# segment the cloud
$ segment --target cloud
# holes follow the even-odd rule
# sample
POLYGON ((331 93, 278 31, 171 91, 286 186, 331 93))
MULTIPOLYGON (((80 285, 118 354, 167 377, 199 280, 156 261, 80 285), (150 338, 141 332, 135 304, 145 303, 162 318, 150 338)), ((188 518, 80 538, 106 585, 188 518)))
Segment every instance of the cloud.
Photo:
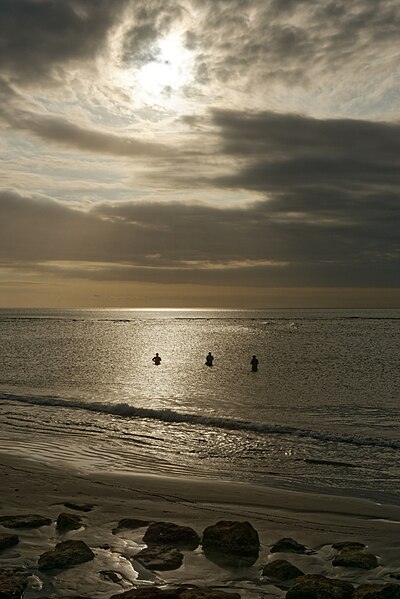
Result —
POLYGON ((3 0, 0 4, 0 35, 2 50, 0 54, 0 71, 13 81, 23 83, 53 76, 57 68, 66 64, 94 58, 107 41, 107 34, 126 5, 126 0, 56 0, 3 0))
POLYGON ((165 156, 171 154, 171 149, 160 143, 142 140, 132 137, 123 136, 86 127, 70 122, 64 119, 47 117, 40 115, 35 115, 27 113, 17 114, 8 117, 9 122, 17 130, 27 131, 45 140, 53 142, 59 145, 80 151, 86 151, 93 153, 111 154, 115 156, 135 157, 140 156, 165 156))
POLYGON ((400 125, 392 116, 398 113, 398 57, 396 51, 400 17, 398 1, 342 0, 315 3, 310 0, 111 0, 3 0, 0 4, 0 110, 11 191, 0 192, 0 259, 5 267, 51 273, 55 271, 92 280, 167 282, 251 286, 391 286, 399 284, 399 175, 400 125), (164 105, 156 94, 142 101, 134 76, 147 60, 159 62, 161 38, 171 32, 181 37, 190 52, 194 78, 164 105), (20 190, 26 189, 31 181, 32 195, 20 190))
MULTIPOLYGON (((273 231, 285 245, 286 253, 280 247, 280 255, 291 260, 320 260, 328 264, 327 272, 341 264, 356 276, 362 272, 366 263, 371 269, 371 283, 377 273, 372 274, 381 262, 382 269, 389 267, 393 283, 398 284, 400 279, 396 270, 400 256, 399 238, 396 225, 400 215, 400 125, 396 123, 380 123, 349 119, 313 119, 296 115, 277 114, 268 112, 246 113, 235 111, 215 111, 212 120, 219 128, 221 151, 236 159, 231 174, 214 178, 211 183, 225 188, 264 192, 269 200, 259 206, 265 223, 265 232, 273 231)), ((326 276, 317 266, 322 281, 326 276)))
POLYGON ((267 111, 249 113, 238 111, 216 110, 213 115, 213 123, 218 127, 222 152, 245 162, 234 174, 218 178, 215 182, 221 185, 268 192, 307 188, 314 189, 319 187, 352 190, 354 194, 369 193, 374 189, 397 189, 400 182, 399 158, 400 152, 400 125, 396 123, 381 123, 350 119, 315 119, 298 115, 274 113, 267 111))
POLYGON ((224 209, 192 203, 141 202, 105 203, 93 207, 86 213, 48 199, 26 197, 8 192, 2 194, 0 200, 0 259, 4 265, 27 264, 41 272, 62 272, 65 277, 80 277, 91 280, 130 281, 271 287, 276 286, 394 286, 399 283, 398 218, 398 199, 385 197, 379 205, 375 197, 361 206, 345 197, 333 198, 332 207, 310 209, 312 202, 317 203, 317 198, 295 197, 300 206, 294 206, 294 198, 285 196, 279 205, 266 201, 256 202, 246 209, 230 207, 224 209))
POLYGON ((148 62, 159 58, 160 51, 157 42, 170 31, 172 25, 184 16, 184 11, 179 2, 168 0, 138 0, 130 3, 130 7, 132 16, 132 24, 124 31, 122 50, 122 61, 129 65, 133 63, 140 66, 148 62))
MULTIPOLYGON (((234 0, 216 3, 211 0, 192 0, 191 4, 196 10, 196 23, 187 33, 187 42, 190 48, 195 49, 197 58, 198 82, 213 85, 214 93, 221 88, 221 104, 224 97, 223 88, 233 88, 240 93, 237 103, 246 103, 256 108, 268 106, 275 109, 298 110, 323 114, 366 114, 376 113, 384 101, 393 114, 397 112, 398 80, 394 74, 399 72, 398 33, 400 26, 400 10, 397 0, 382 0, 378 6, 369 0, 338 0, 334 2, 324 2, 267 0, 263 2, 234 0)), ((231 92, 230 99, 234 107, 235 97, 231 92)))
POLYGON ((339 0, 335 2, 316 3, 305 0, 295 1, 271 0, 264 2, 233 0, 222 3, 200 0, 193 0, 192 5, 196 7, 200 16, 200 27, 190 32, 191 43, 216 56, 215 71, 217 76, 234 79, 249 69, 257 68, 257 73, 262 76, 257 67, 262 67, 267 80, 279 73, 283 74, 293 71, 302 74, 303 80, 310 80, 309 74, 328 66, 345 67, 353 61, 366 61, 371 57, 378 58, 378 51, 384 50, 388 58, 393 57, 393 48, 400 23, 400 12, 396 0, 383 0, 379 5, 379 9, 369 0, 339 0))
MULTIPOLYGON (((0 4, 0 36, 2 43, 0 70, 6 78, 22 84, 54 79, 63 84, 63 71, 67 68, 78 70, 101 54, 116 62, 114 66, 140 66, 159 57, 159 41, 175 27, 180 27, 196 63, 196 79, 186 92, 199 98, 198 93, 210 84, 219 95, 233 81, 236 89, 246 93, 252 89, 252 101, 289 102, 284 90, 291 89, 303 90, 311 101, 311 91, 329 102, 334 98, 337 106, 338 97, 352 89, 351 110, 355 101, 361 106, 368 86, 368 97, 393 91, 396 83, 393 73, 398 72, 399 58, 396 51, 400 21, 400 12, 397 0, 381 0, 378 6, 369 0, 341 0, 319 3, 302 0, 264 0, 227 0, 221 3, 210 0, 23 0, 3 0, 0 4)), ((307 106, 304 102, 299 108, 305 110, 307 106)))

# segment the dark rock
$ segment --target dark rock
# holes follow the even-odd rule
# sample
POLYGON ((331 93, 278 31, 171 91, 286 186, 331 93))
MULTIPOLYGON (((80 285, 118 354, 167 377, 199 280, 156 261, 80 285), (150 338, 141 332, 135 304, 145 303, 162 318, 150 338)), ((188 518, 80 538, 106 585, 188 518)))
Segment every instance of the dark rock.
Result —
POLYGON ((131 589, 122 593, 116 594, 111 596, 110 599, 178 599, 177 593, 173 590, 163 590, 156 587, 140 587, 131 589))
POLYGON ((340 542, 332 544, 332 548, 333 548, 338 551, 348 550, 349 549, 353 549, 362 550, 365 546, 365 544, 355 541, 342 541, 344 542, 340 542))
POLYGON ((400 581, 400 573, 391 573, 388 575, 392 578, 400 581))
POLYGON ((19 537, 16 535, 12 535, 8 534, 0 533, 0 550, 2 550, 10 547, 16 545, 19 541, 19 537))
POLYGON ((254 564, 258 557, 260 547, 258 533, 249 522, 227 521, 221 521, 216 524, 208 527, 204 530, 202 542, 203 550, 206 557, 210 560, 224 568, 235 568, 248 567, 254 564))
POLYGON ((152 521, 130 518, 126 518, 119 521, 117 528, 113 530, 113 532, 117 532, 121 529, 125 529, 123 528, 134 530, 143 527, 148 526, 151 522, 152 521))
POLYGON ((153 522, 148 528, 143 538, 144 542, 149 545, 158 545, 162 544, 183 549, 193 550, 197 548, 200 542, 200 537, 192 528, 171 523, 165 522, 153 522))
POLYGON ((121 584, 124 580, 124 578, 121 573, 115 571, 109 570, 99 571, 100 578, 105 581, 115 583, 117 584, 121 584))
POLYGON ((79 504, 68 502, 67 502, 63 505, 68 508, 79 511, 88 512, 92 510, 95 506, 92 504, 79 504))
POLYGON ((202 542, 203 550, 215 550, 240 555, 250 555, 248 556, 258 555, 260 546, 258 533, 249 522, 225 521, 219 521, 217 524, 209 526, 204 530, 202 542))
POLYGON ((392 583, 382 585, 376 584, 365 584, 361 585, 354 591, 352 599, 400 599, 400 585, 392 583))
POLYGON ((361 568, 367 570, 372 569, 377 567, 378 563, 377 559, 375 555, 361 552, 361 551, 349 549, 350 550, 343 550, 331 561, 334 566, 361 568))
POLYGON ((145 567, 150 570, 163 571, 179 569, 178 568, 182 565, 183 555, 177 548, 173 547, 160 546, 158 547, 153 546, 144 549, 134 556, 134 559, 141 563, 145 567))
POLYGON ((282 538, 273 545, 271 549, 271 553, 282 552, 288 552, 292 553, 303 554, 307 552, 307 548, 303 545, 291 538, 282 538))
POLYGON ((113 595, 110 599, 240 599, 240 595, 237 593, 232 593, 210 588, 204 588, 181 586, 176 589, 164 590, 154 587, 142 587, 131 589, 128 591, 118 594, 113 595))
POLYGON ((82 541, 74 540, 69 540, 57 544, 54 550, 46 552, 39 557, 38 564, 40 570, 63 569, 92 560, 95 557, 94 554, 87 544, 82 541))
POLYGON ((73 530, 79 529, 82 525, 81 519, 78 515, 74 514, 64 513, 60 513, 57 519, 56 528, 59 533, 63 533, 68 531, 73 530))
POLYGON ((21 599, 26 588, 28 583, 27 578, 27 574, 22 573, 18 571, 11 569, 0 569, 0 599, 21 599))
POLYGON ((284 581, 294 579, 305 574, 298 568, 285 560, 274 560, 267 564, 263 567, 262 575, 281 581, 284 581))
POLYGON ((288 591, 286 595, 286 599, 351 599, 353 591, 353 587, 350 583, 334 579, 330 579, 320 575, 306 575, 298 578, 293 586, 288 591))
POLYGON ((7 528, 35 528, 51 524, 52 520, 48 518, 38 515, 16 515, 12 516, 4 516, 0 517, 0 524, 7 528))
POLYGON ((240 599, 240 594, 236 593, 232 593, 210 588, 185 588, 181 589, 176 589, 180 599, 240 599))

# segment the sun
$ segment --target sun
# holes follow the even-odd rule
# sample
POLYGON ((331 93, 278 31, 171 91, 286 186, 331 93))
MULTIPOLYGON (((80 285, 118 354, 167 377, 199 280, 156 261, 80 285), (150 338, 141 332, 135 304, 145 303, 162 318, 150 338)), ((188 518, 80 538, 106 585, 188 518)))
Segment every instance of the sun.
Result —
POLYGON ((133 68, 122 71, 120 79, 122 85, 130 90, 135 102, 145 105, 158 105, 164 108, 173 108, 178 109, 184 100, 184 88, 190 84, 194 76, 194 57, 192 52, 184 46, 182 33, 174 32, 159 40, 155 49, 155 57, 138 68, 133 68))
POLYGON ((158 93, 163 92, 167 87, 168 90, 177 91, 190 80, 192 68, 192 53, 184 47, 180 34, 171 34, 159 42, 157 58, 145 64, 139 71, 137 75, 137 82, 144 90, 150 93, 158 93))

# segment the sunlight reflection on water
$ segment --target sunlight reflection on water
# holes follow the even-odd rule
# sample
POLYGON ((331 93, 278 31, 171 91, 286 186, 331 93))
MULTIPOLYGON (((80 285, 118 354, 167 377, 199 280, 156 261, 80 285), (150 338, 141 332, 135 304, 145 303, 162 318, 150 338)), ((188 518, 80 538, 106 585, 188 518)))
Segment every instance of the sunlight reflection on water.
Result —
POLYGON ((392 489, 398 480, 398 453, 395 446, 385 445, 385 440, 400 441, 398 421, 399 370, 397 365, 399 320, 321 319, 285 317, 277 318, 229 313, 229 318, 203 316, 194 318, 192 312, 142 314, 137 318, 126 312, 88 312, 43 319, 0 319, 3 344, 0 350, 2 362, 0 390, 30 400, 27 405, 3 396, 1 446, 21 437, 20 448, 52 459, 52 445, 59 460, 75 461, 102 469, 141 468, 156 472, 197 473, 202 476, 231 477, 242 480, 270 481, 272 475, 284 480, 335 485, 365 484, 392 489), (258 373, 250 372, 250 358, 256 353, 260 361, 258 373), (205 367, 205 357, 210 350, 215 357, 213 368, 205 367), (151 361, 156 351, 163 357, 158 368, 151 361), (382 445, 369 444, 368 439, 377 440, 382 445))

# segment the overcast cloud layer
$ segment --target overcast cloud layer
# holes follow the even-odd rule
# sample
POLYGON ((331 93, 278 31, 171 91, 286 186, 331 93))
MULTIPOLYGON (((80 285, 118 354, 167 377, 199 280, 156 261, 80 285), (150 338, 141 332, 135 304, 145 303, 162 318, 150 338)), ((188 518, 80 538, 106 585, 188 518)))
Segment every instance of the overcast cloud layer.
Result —
POLYGON ((3 0, 0 4, 0 116, 2 173, 0 183, 0 284, 10 288, 36 280, 50 286, 56 277, 75 284, 101 282, 134 284, 147 283, 243 287, 255 289, 324 287, 397 288, 400 282, 399 190, 400 186, 399 52, 400 6, 396 0, 344 0, 317 2, 306 0, 30 0, 3 0))

